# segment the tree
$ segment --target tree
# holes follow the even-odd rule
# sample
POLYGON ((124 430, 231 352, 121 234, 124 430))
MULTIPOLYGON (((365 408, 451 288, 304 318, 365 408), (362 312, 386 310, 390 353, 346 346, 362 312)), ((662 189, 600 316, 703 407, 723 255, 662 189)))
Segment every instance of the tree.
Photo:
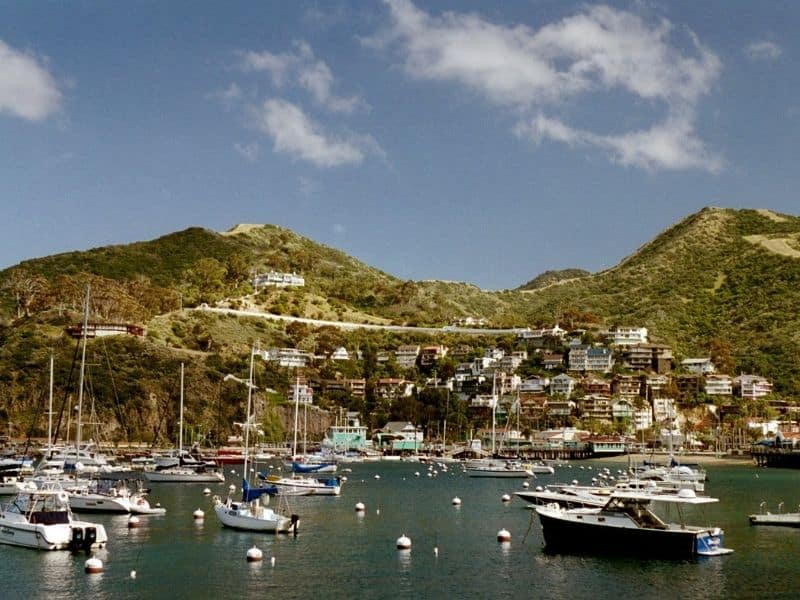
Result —
POLYGON ((15 299, 18 319, 23 316, 30 317, 32 307, 37 299, 46 294, 49 287, 48 281, 41 275, 29 273, 26 269, 19 268, 14 270, 4 286, 15 299))

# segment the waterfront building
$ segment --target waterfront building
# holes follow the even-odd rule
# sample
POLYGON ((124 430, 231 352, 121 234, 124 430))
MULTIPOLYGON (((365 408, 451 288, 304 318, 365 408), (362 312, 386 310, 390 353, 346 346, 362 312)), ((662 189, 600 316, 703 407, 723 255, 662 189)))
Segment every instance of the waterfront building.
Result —
POLYGON ((384 450, 388 450, 394 453, 410 452, 416 453, 421 450, 424 440, 423 430, 408 422, 390 421, 376 433, 374 437, 378 443, 378 448, 384 450))

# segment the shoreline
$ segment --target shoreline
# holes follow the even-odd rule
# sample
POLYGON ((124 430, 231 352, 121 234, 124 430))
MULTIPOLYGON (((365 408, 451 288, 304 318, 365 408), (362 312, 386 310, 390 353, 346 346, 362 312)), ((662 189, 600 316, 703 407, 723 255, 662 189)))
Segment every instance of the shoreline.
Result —
MULTIPOLYGON (((734 456, 730 455, 718 456, 712 454, 696 453, 686 453, 676 454, 672 453, 675 459, 679 464, 697 464, 705 466, 710 465, 732 465, 737 464, 745 466, 757 466, 750 455, 738 455, 734 456)), ((641 463, 644 461, 667 463, 669 458, 670 454, 665 452, 641 454, 642 453, 590 458, 585 460, 592 462, 602 462, 627 463, 629 460, 634 463, 641 463)))

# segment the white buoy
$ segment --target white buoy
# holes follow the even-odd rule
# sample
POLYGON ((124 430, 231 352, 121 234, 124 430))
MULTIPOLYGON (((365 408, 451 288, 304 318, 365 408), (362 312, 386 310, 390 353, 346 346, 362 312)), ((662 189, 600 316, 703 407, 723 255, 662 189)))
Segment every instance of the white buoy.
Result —
POLYGON ((365 507, 364 503, 360 502, 358 502, 355 506, 355 511, 358 512, 363 512, 365 511, 365 507))
POLYGON ((236 471, 234 470, 230 470, 230 474, 235 475, 236 475, 236 471))
POLYGON ((378 480, 379 478, 380 480, 380 476, 379 474, 375 474, 374 479, 378 480))
POLYGON ((419 477, 420 475, 420 474, 417 470, 414 474, 415 477, 419 477))
POLYGON ((255 546, 253 546, 248 550, 246 554, 246 558, 247 562, 258 562, 262 561, 263 555, 261 550, 255 546))
POLYGON ((276 562, 276 560, 275 556, 272 556, 270 560, 270 563, 272 567, 274 567, 276 562))
POLYGON ((140 521, 137 515, 131 515, 128 520, 127 524, 128 528, 138 528, 140 525, 140 521))
POLYGON ((428 472, 427 475, 427 477, 432 478, 433 476, 434 475, 430 472, 428 472))
POLYGON ((530 483, 526 481, 522 483, 522 487, 525 489, 528 489, 530 484, 528 484, 530 483))
POLYGON ((460 506, 462 502, 460 498, 458 497, 454 497, 452 500, 452 505, 455 506, 460 506))
POLYGON ((211 490, 210 489, 206 487, 207 488, 204 488, 203 493, 206 497, 207 496, 211 494, 211 490))
POLYGON ((130 573, 130 577, 131 579, 135 579, 137 577, 137 573, 136 570, 132 570, 130 573))
POLYGON ((341 481, 346 482, 348 480, 347 476, 342 476, 341 479, 341 481))
POLYGON ((396 540, 396 545, 397 549, 404 550, 410 549, 412 544, 411 539, 404 534, 396 540))
POLYGON ((379 515, 380 513, 380 509, 376 509, 376 515, 379 515))
POLYGON ((202 521, 204 518, 204 513, 201 509, 197 508, 193 513, 193 519, 196 521, 202 521))
POLYGON ((511 498, 509 494, 503 494, 502 498, 501 496, 501 501, 504 503, 510 502, 511 500, 511 498))
POLYGON ((437 557, 438 557, 439 552, 438 547, 435 546, 434 549, 434 556, 437 557))
POLYGON ((236 491, 236 486, 232 484, 231 484, 228 489, 230 490, 228 491, 232 493, 236 491))
POLYGON ((101 560, 94 557, 90 557, 85 563, 84 567, 87 574, 94 574, 103 572, 103 564, 101 560))
POLYGON ((504 528, 497 533, 497 540, 500 542, 509 542, 511 539, 511 535, 509 531, 504 528))

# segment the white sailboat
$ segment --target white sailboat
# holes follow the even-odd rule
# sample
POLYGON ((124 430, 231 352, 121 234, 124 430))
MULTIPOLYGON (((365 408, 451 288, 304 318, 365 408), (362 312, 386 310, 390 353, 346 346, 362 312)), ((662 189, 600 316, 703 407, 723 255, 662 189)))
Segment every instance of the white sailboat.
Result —
POLYGON ((184 456, 183 447, 183 417, 184 395, 184 364, 181 362, 180 389, 179 430, 179 449, 175 462, 169 462, 169 466, 159 467, 152 471, 145 471, 145 477, 150 482, 195 483, 216 483, 224 481, 224 476, 217 465, 201 462, 193 459, 189 460, 184 456))
MULTIPOLYGON (((267 485, 270 494, 283 495, 315 495, 338 496, 341 492, 341 479, 337 477, 324 478, 310 477, 304 477, 297 473, 287 477, 275 475, 260 475, 267 485)), ((297 446, 299 403, 299 382, 296 382, 294 392, 295 415, 294 422, 294 437, 292 455, 297 457, 297 446)), ((296 463, 293 461, 293 471, 296 463)))
POLYGON ((240 502, 229 497, 223 501, 218 496, 214 496, 214 510, 217 517, 224 526, 241 530, 272 533, 283 533, 296 532, 299 524, 299 517, 294 514, 286 516, 262 505, 260 498, 269 491, 265 488, 251 488, 248 482, 249 434, 251 419, 252 396, 255 347, 251 349, 249 377, 246 384, 248 389, 245 423, 244 457, 242 479, 242 497, 240 502))
POLYGON ((498 399, 495 389, 495 380, 493 377, 492 394, 492 458, 472 460, 467 462, 465 469, 467 474, 471 477, 512 478, 526 478, 534 475, 530 467, 518 460, 510 460, 494 458, 495 450, 496 411, 498 399))

